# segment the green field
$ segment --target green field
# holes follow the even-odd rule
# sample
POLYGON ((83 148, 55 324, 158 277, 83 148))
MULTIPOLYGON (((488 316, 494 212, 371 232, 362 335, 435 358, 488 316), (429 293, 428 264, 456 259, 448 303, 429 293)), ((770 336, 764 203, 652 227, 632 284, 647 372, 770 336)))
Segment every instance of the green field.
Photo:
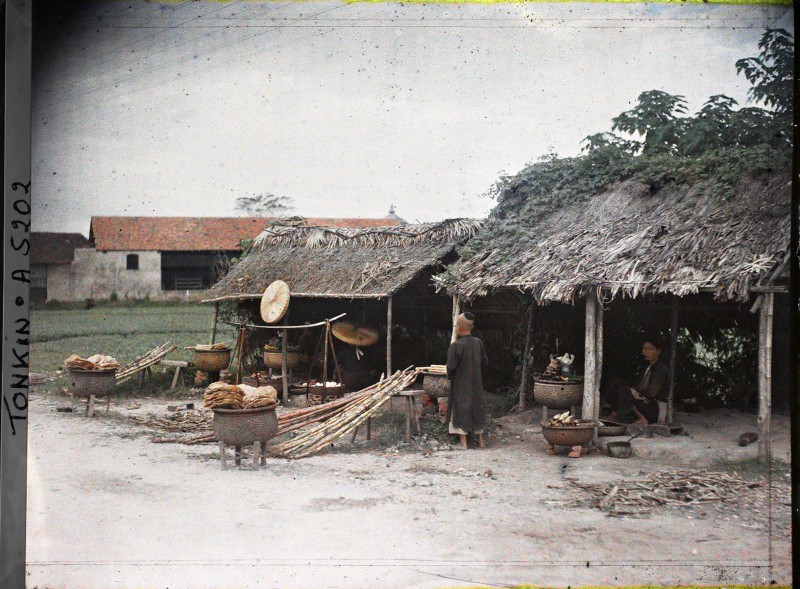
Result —
MULTIPOLYGON (((64 360, 73 353, 85 358, 96 353, 113 356, 120 364, 124 365, 167 341, 171 341, 179 347, 167 357, 172 360, 192 360, 192 352, 183 347, 209 341, 213 309, 211 305, 191 304, 170 304, 143 304, 133 306, 106 306, 89 309, 35 309, 31 311, 31 371, 51 375, 62 367, 64 360)), ((235 343, 235 332, 230 326, 220 324, 216 342, 235 343)), ((158 388, 169 378, 166 370, 156 370, 157 377, 153 384, 158 388)), ((50 389, 65 385, 61 378, 44 387, 50 389)), ((138 379, 133 379, 123 386, 135 383, 138 379)))

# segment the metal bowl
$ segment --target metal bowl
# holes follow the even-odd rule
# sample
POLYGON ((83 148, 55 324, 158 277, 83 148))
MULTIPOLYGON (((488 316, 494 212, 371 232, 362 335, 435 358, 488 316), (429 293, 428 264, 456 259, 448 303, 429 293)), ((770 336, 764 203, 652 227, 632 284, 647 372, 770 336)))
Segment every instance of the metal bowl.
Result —
POLYGON ((567 409, 581 404, 583 395, 583 383, 577 382, 563 382, 563 383, 535 380, 533 389, 534 399, 536 402, 549 408, 558 409, 567 409))
POLYGON ((549 425, 549 421, 544 420, 540 422, 542 429, 542 433, 546 441, 554 445, 567 446, 586 445, 593 437, 595 428, 597 424, 593 422, 579 424, 575 425, 554 427, 549 425))
POLYGON ((626 441, 616 441, 614 442, 610 442, 606 444, 606 449, 609 456, 617 458, 627 458, 631 455, 632 449, 631 443, 626 441))
POLYGON ((208 372, 218 372, 222 370, 227 369, 230 362, 231 354, 231 350, 200 350, 194 349, 194 364, 197 370, 208 372))

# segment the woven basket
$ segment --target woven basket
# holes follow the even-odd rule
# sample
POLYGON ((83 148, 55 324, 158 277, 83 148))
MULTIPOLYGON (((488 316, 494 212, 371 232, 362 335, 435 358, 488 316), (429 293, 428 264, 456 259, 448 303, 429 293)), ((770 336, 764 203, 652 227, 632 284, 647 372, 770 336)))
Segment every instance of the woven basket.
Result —
MULTIPOLYGON (((269 368, 275 368, 279 369, 282 368, 282 352, 271 352, 265 351, 263 354, 264 363, 269 368)), ((286 354, 287 368, 294 368, 300 364, 301 355, 300 352, 287 352, 286 354)))
POLYGON ((227 369, 230 362, 231 354, 231 350, 223 350, 207 351, 194 349, 194 364, 197 369, 206 372, 218 372, 222 370, 227 369))
POLYGON ((561 383, 557 383, 535 380, 533 389, 534 399, 537 403, 553 409, 567 409, 581 404, 583 396, 583 382, 571 383, 567 382, 561 383))
POLYGON ((212 426, 216 439, 229 445, 238 446, 244 446, 252 444, 256 441, 265 442, 275 437, 278 429, 278 424, 275 410, 276 404, 260 408, 236 410, 226 409, 213 409, 214 414, 212 426))
POLYGON ((425 374, 423 377, 423 389, 431 398, 435 399, 448 396, 450 392, 451 386, 450 382, 446 375, 425 374))
POLYGON ((308 387, 307 405, 312 406, 335 401, 343 397, 345 393, 345 388, 341 385, 333 387, 326 387, 312 385, 308 387))
POLYGON ((96 397, 103 397, 113 393, 116 382, 116 370, 104 371, 92 371, 73 369, 69 369, 69 389, 71 394, 75 397, 88 397, 92 395, 96 397))

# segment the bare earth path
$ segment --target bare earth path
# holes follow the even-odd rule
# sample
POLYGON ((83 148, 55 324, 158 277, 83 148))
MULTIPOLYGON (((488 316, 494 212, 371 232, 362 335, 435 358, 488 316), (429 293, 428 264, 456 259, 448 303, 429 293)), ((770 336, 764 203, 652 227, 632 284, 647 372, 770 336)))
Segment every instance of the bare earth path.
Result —
MULTIPOLYGON (((786 531, 776 531, 788 522, 788 506, 773 506, 773 542, 768 541, 766 520, 750 520, 732 507, 724 512, 699 507, 658 510, 646 519, 609 517, 595 509, 568 507, 565 502, 578 496, 564 476, 585 482, 615 480, 653 469, 703 467, 704 427, 697 423, 694 438, 646 439, 636 446, 640 456, 626 461, 597 456, 577 460, 545 456, 543 442, 522 425, 505 424, 486 450, 422 453, 345 449, 297 461, 270 459, 265 470, 220 470, 215 447, 150 443, 150 434, 126 420, 124 402, 90 421, 80 413, 56 413, 54 407, 69 404, 67 397, 32 394, 30 410, 28 526, 28 587, 84 588, 143 587, 195 588, 218 587, 300 587, 411 588, 515 585, 640 584, 790 583, 790 543, 786 531), (668 465, 652 456, 675 447, 668 465), (695 453, 682 451, 681 444, 696 444, 695 453)), ((776 419, 777 450, 788 446, 788 419, 776 419)), ((143 401, 151 411, 163 410, 166 401, 143 401)))

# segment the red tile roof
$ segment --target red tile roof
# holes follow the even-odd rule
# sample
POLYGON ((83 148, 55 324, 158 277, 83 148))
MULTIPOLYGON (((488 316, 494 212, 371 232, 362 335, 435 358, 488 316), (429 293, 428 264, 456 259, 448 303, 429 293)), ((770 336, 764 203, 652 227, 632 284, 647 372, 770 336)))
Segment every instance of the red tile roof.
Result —
MULTIPOLYGON (((111 216, 107 217, 91 217, 90 238, 97 250, 106 251, 224 251, 239 250, 239 240, 256 237, 276 217, 134 217, 111 216)), ((399 225, 402 221, 392 218, 306 218, 305 222, 310 225, 318 225, 353 228, 367 228, 399 225)))
POLYGON ((73 261, 75 248, 89 248, 90 244, 86 237, 79 233, 31 232, 31 255, 30 264, 35 265, 62 264, 69 264, 73 261))

